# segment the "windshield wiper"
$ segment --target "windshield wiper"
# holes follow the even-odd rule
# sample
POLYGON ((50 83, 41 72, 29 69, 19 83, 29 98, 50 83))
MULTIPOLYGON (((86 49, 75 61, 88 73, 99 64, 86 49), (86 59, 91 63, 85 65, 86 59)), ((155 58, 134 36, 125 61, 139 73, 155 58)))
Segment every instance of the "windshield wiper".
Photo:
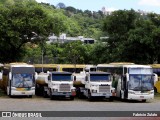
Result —
POLYGON ((139 91, 141 90, 141 87, 137 86, 139 87, 136 87, 132 90, 139 91))
POLYGON ((142 86, 142 90, 145 91, 149 91, 153 89, 151 88, 150 88, 142 86))
POLYGON ((22 87, 28 88, 32 87, 30 86, 29 85, 27 82, 28 81, 23 78, 23 80, 19 83, 18 87, 20 87, 22 84, 22 87), (26 87, 25 86, 26 83, 26 87))

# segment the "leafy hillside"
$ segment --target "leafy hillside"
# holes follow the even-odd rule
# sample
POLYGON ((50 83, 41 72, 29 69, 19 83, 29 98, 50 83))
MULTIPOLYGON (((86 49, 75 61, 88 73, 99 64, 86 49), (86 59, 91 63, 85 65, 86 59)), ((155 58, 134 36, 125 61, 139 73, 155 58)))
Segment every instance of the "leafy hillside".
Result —
POLYGON ((143 64, 160 63, 160 15, 155 13, 142 14, 133 10, 119 10, 114 12, 110 15, 104 16, 101 11, 96 11, 92 12, 88 10, 83 11, 75 8, 71 6, 66 7, 63 3, 60 3, 56 6, 44 3, 38 3, 34 0, 0 0, 0 54, 1 55, 0 60, 3 63, 17 61, 25 61, 31 63, 41 63, 41 59, 42 51, 43 49, 44 61, 46 63, 72 63, 76 64, 78 63, 93 64, 113 62, 122 61, 126 61, 138 63, 143 64), (53 33, 58 36, 62 33, 67 33, 67 36, 78 36, 91 37, 97 40, 98 42, 92 45, 88 44, 87 45, 80 42, 75 42, 67 43, 63 44, 55 43, 48 45, 46 43, 47 37, 53 33), (98 40, 102 36, 106 36, 109 37, 102 42, 98 40))

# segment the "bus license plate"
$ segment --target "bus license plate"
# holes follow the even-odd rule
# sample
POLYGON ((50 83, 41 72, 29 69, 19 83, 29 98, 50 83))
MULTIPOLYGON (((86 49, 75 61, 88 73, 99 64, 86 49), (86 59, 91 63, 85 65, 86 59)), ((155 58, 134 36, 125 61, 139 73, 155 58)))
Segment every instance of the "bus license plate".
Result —
POLYGON ((140 98, 144 98, 144 96, 140 96, 140 98))
POLYGON ((25 92, 22 92, 22 94, 25 94, 25 92))

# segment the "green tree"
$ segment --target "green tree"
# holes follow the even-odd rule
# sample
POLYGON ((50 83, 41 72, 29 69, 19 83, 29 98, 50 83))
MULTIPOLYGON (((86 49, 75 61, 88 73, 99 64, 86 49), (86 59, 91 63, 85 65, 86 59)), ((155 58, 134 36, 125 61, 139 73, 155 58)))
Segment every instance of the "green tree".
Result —
POLYGON ((153 56, 154 54, 153 59, 153 61, 159 63, 160 63, 160 51, 159 53, 160 45, 160 15, 159 14, 151 13, 147 15, 149 16, 148 17, 151 22, 152 22, 155 27, 153 31, 152 30, 152 34, 151 34, 153 39, 151 40, 153 40, 151 46, 152 44, 152 47, 154 52, 153 56))
POLYGON ((108 53, 108 49, 106 49, 107 44, 106 43, 102 43, 100 42, 96 44, 95 44, 91 50, 90 53, 91 60, 90 63, 93 64, 107 63, 108 62, 110 58, 108 57, 110 57, 108 53))
POLYGON ((147 40, 151 38, 147 37, 144 36, 147 34, 149 34, 151 27, 147 21, 145 23, 145 19, 133 10, 118 10, 120 11, 113 12, 113 14, 109 16, 107 16, 104 22, 104 30, 108 36, 109 37, 106 41, 108 45, 107 46, 108 51, 108 55, 110 55, 110 62, 117 61, 125 61, 140 62, 142 63, 147 62, 150 60, 144 59, 148 56, 148 54, 145 55, 145 58, 143 52, 144 52, 144 48, 147 48, 147 43, 145 42, 150 42, 147 40), (145 26, 148 31, 143 31, 144 28, 145 30, 145 26), (143 40, 143 44, 142 42, 143 40))
POLYGON ((127 61, 129 61, 137 63, 145 63, 143 64, 153 63, 154 61, 154 52, 153 39, 152 32, 154 31, 155 27, 151 21, 150 20, 140 19, 136 21, 136 28, 128 32, 129 35, 128 40, 129 41, 125 42, 125 48, 123 49, 123 53, 122 57, 127 61))
POLYGON ((106 17, 106 18, 104 22, 104 30, 107 34, 109 38, 106 41, 108 45, 107 47, 108 51, 108 53, 110 53, 112 59, 109 61, 127 61, 144 64, 149 64, 156 62, 160 62, 160 52, 159 54, 158 50, 160 47, 159 43, 160 39, 160 28, 159 30, 160 24, 160 19, 159 15, 155 14, 141 15, 132 10, 128 11, 124 10, 125 11, 119 11, 115 12, 110 16, 106 17))
POLYGON ((4 3, 0 5, 0 43, 1 41, 0 48, 0 54, 3 56, 0 58, 0 62, 6 62, 19 61, 24 55, 24 44, 28 42, 32 42, 37 40, 39 42, 45 41, 45 40, 49 35, 51 33, 59 34, 61 31, 65 29, 66 28, 62 26, 65 24, 61 24, 61 22, 63 18, 61 16, 57 17, 54 12, 56 12, 52 9, 43 7, 43 5, 39 4, 33 0, 27 0, 29 1, 23 0, 9 0, 4 3), (55 24, 56 21, 56 26, 55 24))
POLYGON ((66 44, 63 52, 62 56, 65 57, 66 63, 78 64, 83 63, 84 63, 84 56, 83 56, 86 51, 84 51, 84 48, 81 41, 74 41, 76 42, 71 42, 66 44))

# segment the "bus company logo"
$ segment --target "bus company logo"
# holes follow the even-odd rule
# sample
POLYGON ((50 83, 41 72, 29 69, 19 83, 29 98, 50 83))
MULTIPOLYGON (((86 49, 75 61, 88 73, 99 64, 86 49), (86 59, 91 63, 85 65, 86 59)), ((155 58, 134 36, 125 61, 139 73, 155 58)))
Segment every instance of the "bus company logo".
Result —
POLYGON ((2 117, 12 117, 11 114, 11 112, 2 112, 2 117))
POLYGON ((22 112, 2 112, 2 117, 42 117, 42 114, 38 112, 37 113, 33 112, 24 112, 26 113, 22 112))

